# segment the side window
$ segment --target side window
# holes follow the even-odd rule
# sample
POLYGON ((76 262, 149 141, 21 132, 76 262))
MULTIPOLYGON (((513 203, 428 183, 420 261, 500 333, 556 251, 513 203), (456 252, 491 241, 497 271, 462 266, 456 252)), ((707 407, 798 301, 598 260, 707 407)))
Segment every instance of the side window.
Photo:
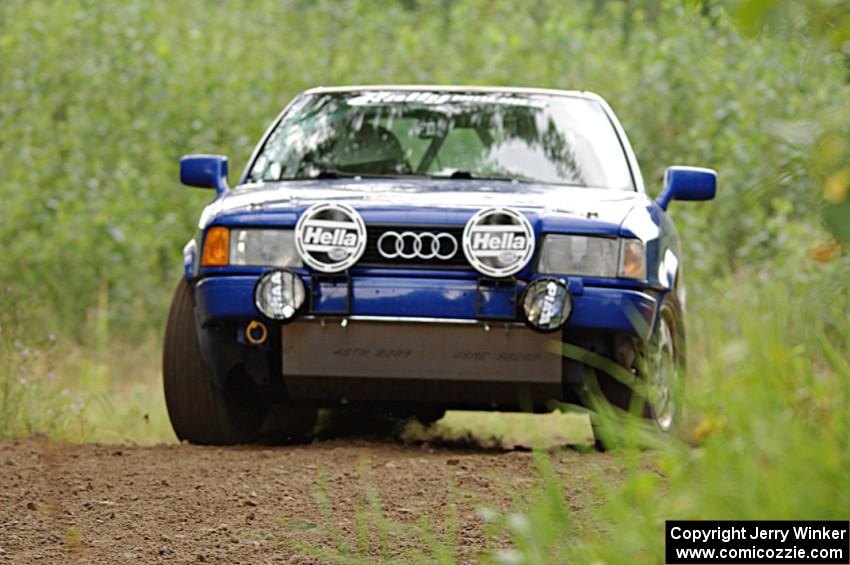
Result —
POLYGON ((470 128, 459 128, 455 127, 449 132, 436 156, 429 166, 427 173, 441 175, 448 175, 458 170, 468 171, 476 169, 475 165, 483 161, 482 157, 486 156, 487 149, 476 131, 470 128))

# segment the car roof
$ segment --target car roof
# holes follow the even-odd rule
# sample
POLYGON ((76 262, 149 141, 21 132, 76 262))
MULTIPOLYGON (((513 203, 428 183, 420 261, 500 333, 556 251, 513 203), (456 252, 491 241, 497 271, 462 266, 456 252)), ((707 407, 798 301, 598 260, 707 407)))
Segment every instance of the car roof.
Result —
POLYGON ((397 84, 399 85, 363 85, 341 86, 320 86, 306 90, 303 94, 336 93, 371 91, 417 91, 471 93, 494 93, 531 94, 574 97, 597 100, 603 100, 600 96, 594 93, 586 91, 564 90, 540 88, 499 86, 436 85, 397 84))

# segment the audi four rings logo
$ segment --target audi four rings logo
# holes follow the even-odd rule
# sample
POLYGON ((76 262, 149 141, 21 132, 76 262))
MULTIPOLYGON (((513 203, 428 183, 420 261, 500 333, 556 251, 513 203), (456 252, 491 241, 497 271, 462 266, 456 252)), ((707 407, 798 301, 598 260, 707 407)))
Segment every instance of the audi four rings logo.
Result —
POLYGON ((366 228, 362 218, 356 210, 344 204, 326 203, 312 205, 300 217, 295 228, 295 239, 296 249, 303 262, 319 271, 329 273, 342 271, 354 265, 364 253, 366 245, 366 228))
POLYGON ((512 208, 503 207, 483 209, 474 214, 466 224, 463 234, 463 251, 468 261, 476 270, 485 275, 498 278, 511 276, 522 270, 532 258, 535 247, 535 239, 532 227, 528 219, 520 212, 512 208))
POLYGON ((377 244, 377 249, 380 255, 387 259, 416 259, 428 260, 433 259, 448 260, 454 257, 458 250, 458 243, 453 235, 446 233, 438 233, 405 231, 401 232, 393 231, 386 231, 379 237, 377 244))

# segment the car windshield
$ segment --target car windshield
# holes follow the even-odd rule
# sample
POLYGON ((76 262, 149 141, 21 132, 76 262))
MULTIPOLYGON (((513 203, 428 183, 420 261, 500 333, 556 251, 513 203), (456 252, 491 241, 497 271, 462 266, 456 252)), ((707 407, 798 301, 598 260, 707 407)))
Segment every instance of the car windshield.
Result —
POLYGON ((617 133, 600 103, 586 98, 553 95, 483 92, 379 91, 340 92, 303 95, 293 105, 269 137, 250 170, 249 180, 257 182, 320 178, 420 176, 434 178, 492 179, 610 189, 634 190, 629 167, 617 133))

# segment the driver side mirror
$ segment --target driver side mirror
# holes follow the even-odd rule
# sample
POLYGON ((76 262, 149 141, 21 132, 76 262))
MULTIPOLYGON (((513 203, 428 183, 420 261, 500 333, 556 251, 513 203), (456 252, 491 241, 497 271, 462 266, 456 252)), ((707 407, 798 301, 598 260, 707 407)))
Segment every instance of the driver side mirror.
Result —
POLYGON ((181 158, 180 163, 180 182, 188 186, 204 188, 214 188, 219 195, 228 190, 227 180, 228 170, 228 158, 220 155, 188 155, 181 158))
POLYGON ((665 174, 664 189, 657 200, 658 204, 662 209, 666 210, 671 200, 698 201, 710 200, 715 198, 717 174, 713 169, 682 166, 674 166, 667 168, 665 174))

